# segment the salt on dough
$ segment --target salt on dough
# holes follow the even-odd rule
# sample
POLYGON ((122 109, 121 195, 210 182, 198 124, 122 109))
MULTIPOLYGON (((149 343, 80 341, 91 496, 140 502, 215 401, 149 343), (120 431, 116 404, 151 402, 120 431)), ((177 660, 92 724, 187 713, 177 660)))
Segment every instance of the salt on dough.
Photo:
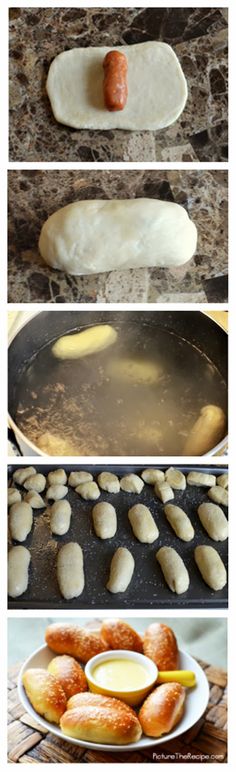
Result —
POLYGON ((191 541, 194 537, 194 530, 192 526, 191 522, 188 516, 183 509, 176 505, 168 504, 164 507, 164 511, 168 521, 176 534, 179 538, 186 542, 191 541))
POLYGON ((198 514, 201 522, 204 528, 210 537, 212 539, 216 541, 224 541, 228 536, 228 523, 224 513, 222 509, 218 505, 209 502, 207 503, 203 502, 198 508, 198 514))
POLYGON ((228 507, 228 490, 227 490, 220 486, 215 485, 209 489, 207 493, 208 497, 214 502, 217 504, 220 504, 226 507, 228 507))
POLYGON ((21 542, 25 541, 27 537, 31 530, 33 523, 33 516, 32 509, 29 503, 20 501, 15 503, 10 507, 9 518, 9 525, 12 538, 17 541, 21 542))
POLYGON ((71 513, 71 505, 67 500, 63 499, 61 500, 54 501, 50 511, 50 524, 51 532, 58 535, 63 535, 68 532, 70 527, 71 513))
POLYGON ((108 271, 145 267, 162 267, 183 265, 192 257, 196 249, 197 241, 197 230, 195 224, 191 221, 185 208, 176 203, 147 198, 106 200, 100 199, 80 201, 69 204, 51 215, 43 225, 39 241, 39 250, 46 263, 52 267, 73 275, 100 273, 108 271))
POLYGON ((111 593, 125 592, 132 578, 134 570, 135 564, 134 559, 131 553, 127 548, 119 547, 115 552, 112 558, 110 568, 110 573, 108 582, 106 587, 111 593))
POLYGON ((79 544, 75 542, 70 542, 63 545, 58 554, 57 559, 57 577, 60 590, 63 597, 67 600, 77 597, 83 592, 85 580, 84 580, 83 557, 83 553, 79 544))
POLYGON ((108 472, 104 471, 99 474, 97 480, 99 485, 101 489, 106 491, 110 493, 118 493, 120 490, 120 483, 118 478, 115 474, 108 472))
POLYGON ((128 66, 128 98, 124 110, 111 112, 105 107, 103 92, 103 60, 107 53, 113 49, 109 47, 96 47, 76 48, 59 54, 52 63, 49 70, 46 87, 54 116, 58 122, 79 129, 98 129, 155 130, 171 125, 179 116, 184 109, 187 98, 187 84, 178 59, 173 49, 167 43, 153 41, 125 46, 119 46, 114 49, 126 55, 128 66))
POLYGON ((7 492, 8 494, 8 506, 10 506, 15 503, 21 501, 21 494, 19 490, 13 487, 9 487, 7 492))
POLYGON ((150 468, 149 468, 142 470, 141 476, 145 483, 152 485, 155 485, 156 482, 164 482, 165 478, 165 474, 162 470, 150 468))
POLYGON ((131 473, 121 478, 120 482, 120 486, 121 490, 122 490, 129 493, 136 493, 140 494, 144 486, 144 483, 142 479, 137 475, 133 473, 131 473))
POLYGON ((52 352, 55 357, 63 360, 66 359, 75 359, 90 355, 105 349, 116 341, 117 337, 117 332, 111 325, 96 325, 79 332, 63 336, 56 341, 52 347, 52 352))
POLYGON ((180 470, 173 467, 170 467, 166 470, 165 475, 165 479, 170 486, 175 490, 185 490, 186 486, 186 478, 184 474, 180 470))
POLYGON ((187 481, 188 485, 193 486, 205 487, 214 486, 216 485, 216 477, 217 476, 202 472, 191 471, 187 476, 187 481))
POLYGON ((165 580, 171 591, 176 593, 181 594, 187 591, 189 586, 189 574, 182 559, 175 549, 168 547, 161 547, 156 554, 156 558, 162 570, 165 580))
POLYGON ((19 597, 27 590, 28 584, 28 571, 31 558, 29 550, 22 546, 13 546, 8 553, 8 593, 10 597, 15 598, 19 597))
POLYGON ((64 469, 57 469, 50 471, 48 474, 47 481, 48 485, 59 484, 61 484, 66 485, 67 481, 67 477, 66 473, 64 469))
POLYGON ((106 539, 111 538, 115 535, 117 528, 117 520, 116 511, 114 507, 109 503, 104 501, 98 503, 93 507, 92 514, 94 529, 97 536, 102 539, 106 539))
POLYGON ((135 504, 128 512, 128 517, 134 534, 137 539, 142 543, 153 543, 157 539, 159 535, 159 531, 157 527, 154 519, 149 508, 142 504, 135 504))
POLYGON ((172 499, 174 499, 174 493, 168 482, 166 480, 163 482, 156 482, 154 488, 155 493, 158 497, 164 504, 168 501, 172 499))
POLYGON ((80 470, 78 471, 72 471, 69 476, 68 480, 68 484, 73 488, 75 488, 81 484, 82 483, 86 482, 93 481, 93 477, 91 473, 90 473, 86 471, 80 470))
POLYGON ((225 585, 227 581, 227 575, 225 567, 221 558, 217 551, 213 547, 205 545, 198 545, 194 551, 194 558, 200 572, 207 585, 212 589, 216 591, 221 590, 225 585))

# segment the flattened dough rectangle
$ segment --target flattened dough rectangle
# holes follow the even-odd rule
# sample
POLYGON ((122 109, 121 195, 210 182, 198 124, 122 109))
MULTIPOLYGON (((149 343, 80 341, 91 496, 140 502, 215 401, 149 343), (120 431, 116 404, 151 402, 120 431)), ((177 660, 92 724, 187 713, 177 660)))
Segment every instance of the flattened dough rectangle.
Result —
POLYGON ((60 54, 55 58, 50 67, 46 86, 54 116, 58 122, 79 129, 97 129, 156 130, 170 125, 178 118, 184 108, 187 97, 187 84, 176 54, 168 44, 154 41, 127 46, 118 46, 115 50, 123 52, 128 60, 128 98, 125 107, 122 111, 109 112, 104 104, 103 89, 103 61, 106 54, 115 48, 101 47, 75 48, 60 54))

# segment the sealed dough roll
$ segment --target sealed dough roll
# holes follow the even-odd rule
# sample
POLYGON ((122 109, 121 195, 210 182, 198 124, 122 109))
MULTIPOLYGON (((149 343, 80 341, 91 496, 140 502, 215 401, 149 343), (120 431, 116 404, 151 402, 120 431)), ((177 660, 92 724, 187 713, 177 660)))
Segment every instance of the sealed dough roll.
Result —
POLYGON ((80 596, 83 591, 84 587, 83 553, 79 544, 75 542, 70 542, 63 545, 58 554, 57 559, 57 577, 61 595, 67 600, 80 596))
POLYGON ((63 535, 68 532, 70 527, 71 513, 71 505, 67 500, 63 499, 63 500, 54 501, 50 511, 50 524, 51 532, 58 535, 63 535))
POLYGON ((30 506, 34 509, 41 509, 45 507, 45 504, 43 499, 40 494, 35 491, 31 490, 24 495, 24 501, 30 504, 30 506))
POLYGON ((192 257, 196 249, 197 241, 197 231, 193 222, 189 219, 187 211, 181 206, 175 203, 145 198, 122 200, 92 200, 80 201, 70 204, 51 215, 42 227, 39 242, 39 250, 45 262, 53 268, 62 270, 71 275, 89 274, 143 267, 162 267, 183 265, 192 257))
POLYGON ((201 575, 210 588, 216 591, 221 590, 225 585, 227 581, 227 575, 225 567, 217 551, 213 547, 205 545, 198 545, 194 551, 194 557, 201 575))
POLYGON ((206 503, 202 503, 198 508, 198 514, 201 522, 204 528, 210 537, 211 538, 216 541, 224 541, 228 536, 228 523, 224 513, 222 509, 217 505, 213 503, 208 502, 206 503))
POLYGON ((91 473, 85 471, 79 470, 81 471, 72 471, 69 476, 68 480, 68 484, 73 488, 75 488, 78 486, 82 483, 86 482, 93 481, 93 477, 91 473))
POLYGON ((118 478, 117 475, 113 474, 114 473, 104 471, 99 474, 97 480, 99 485, 101 489, 106 491, 110 493, 118 493, 120 490, 120 483, 118 478))
POLYGON ((182 559, 175 549, 168 547, 161 547, 156 554, 156 558, 162 570, 165 580, 171 591, 176 593, 181 594, 187 591, 189 586, 189 574, 182 559))
POLYGON ((94 529, 97 536, 102 539, 106 539, 111 538, 115 535, 117 528, 117 522, 116 511, 114 507, 110 503, 106 502, 99 502, 93 507, 92 514, 94 529))
POLYGON ((13 546, 8 553, 8 593, 10 597, 15 598, 19 597, 27 590, 28 584, 28 573, 31 557, 29 550, 22 546, 13 546))
POLYGON ((60 484, 54 484, 49 486, 46 493, 46 499, 48 500, 52 500, 57 501, 62 499, 67 495, 68 491, 68 487, 64 485, 60 484))
POLYGON ((217 504, 220 504, 226 507, 228 507, 228 491, 222 487, 218 485, 219 486, 215 485, 208 490, 207 494, 210 499, 217 504))
POLYGON ((107 130, 116 128, 136 131, 161 129, 172 124, 179 116, 184 108, 187 97, 187 84, 177 56, 171 46, 162 42, 149 41, 132 45, 117 46, 115 50, 123 54, 127 59, 128 97, 124 110, 112 112, 107 109, 104 102, 103 85, 104 72, 103 65, 105 56, 114 49, 108 47, 95 47, 75 48, 61 53, 53 60, 49 70, 46 87, 54 116, 58 122, 79 129, 107 130))
POLYGON ((32 475, 36 474, 36 468, 32 467, 23 468, 22 467, 18 469, 13 473, 13 478, 16 483, 20 485, 23 485, 27 478, 31 477, 32 475))
POLYGON ((216 484, 220 486, 225 489, 228 489, 228 473, 224 473, 218 476, 217 476, 216 480, 216 484))
POLYGON ((187 477, 187 481, 188 485, 193 486, 205 487, 214 486, 216 483, 216 476, 214 475, 209 474, 201 472, 191 471, 188 475, 187 477))
POLYGON ((112 326, 103 324, 101 325, 96 325, 76 333, 74 333, 63 336, 56 340, 52 347, 52 352, 55 357, 63 360, 66 359, 76 359, 87 356, 105 349, 114 343, 117 338, 117 332, 112 326))
POLYGON ((43 474, 39 473, 37 473, 27 477, 27 478, 24 483, 24 487, 27 491, 31 491, 32 490, 36 492, 40 493, 45 490, 46 482, 46 478, 43 474))
POLYGON ((166 481, 160 483, 158 482, 155 484, 154 489, 155 493, 158 497, 164 504, 168 501, 172 499, 174 499, 174 494, 172 489, 167 481, 165 480, 166 481))
POLYGON ((132 527, 133 532, 136 538, 142 543, 153 543, 157 539, 159 535, 159 531, 157 527, 154 519, 149 509, 145 505, 141 504, 135 504, 128 512, 128 517, 132 527))
POLYGON ((120 482, 120 486, 121 490, 122 490, 129 493, 136 493, 140 494, 144 486, 144 483, 142 479, 137 475, 133 473, 131 473, 121 478, 120 482))
POLYGON ((194 530, 190 520, 188 516, 183 509, 175 505, 168 504, 164 507, 164 511, 168 521, 178 537, 184 541, 188 542, 194 538, 194 530))
POLYGON ((67 699, 69 699, 74 695, 88 690, 88 684, 83 670, 80 664, 72 657, 68 655, 63 655, 55 657, 51 660, 48 666, 48 672, 55 676, 59 681, 66 695, 67 699))
POLYGON ((57 470, 53 470, 48 473, 47 481, 49 485, 60 484, 66 485, 67 481, 67 475, 64 469, 55 469, 57 470))
POLYGON ((134 559, 130 551, 126 548, 120 547, 115 552, 112 558, 110 568, 110 573, 108 582, 106 586, 109 591, 113 593, 125 592, 127 588, 131 581, 133 575, 135 564, 134 559))
POLYGON ((75 489, 76 492, 85 500, 97 500, 100 496, 101 495, 100 491, 96 482, 92 481, 87 481, 89 482, 80 483, 75 489))
POLYGON ((60 718, 66 710, 67 700, 65 693, 58 679, 46 670, 42 668, 33 668, 23 672, 22 681, 28 698, 35 711, 49 722, 59 724, 60 718))
POLYGON ((96 695, 90 695, 88 700, 84 699, 85 695, 76 695, 76 708, 67 710, 61 718, 60 725, 62 732, 66 735, 77 739, 95 743, 122 745, 126 745, 136 742, 140 739, 142 732, 141 726, 137 716, 133 709, 121 701, 113 697, 108 698, 101 694, 96 695), (91 696, 97 699, 90 700, 91 696))
POLYGON ((146 699, 139 712, 139 718, 144 734, 151 737, 160 737, 164 734, 169 733, 179 722, 183 716, 186 691, 180 684, 173 682, 159 685, 146 699))
POLYGON ((26 539, 31 530, 33 522, 33 516, 32 509, 29 503, 20 501, 22 502, 17 502, 11 506, 9 514, 9 523, 11 535, 13 539, 22 542, 26 539))
POLYGON ((8 507, 17 502, 21 501, 21 495, 20 491, 13 487, 9 487, 7 492, 8 496, 8 507))
POLYGON ((142 470, 141 476, 145 483, 152 485, 155 485, 156 482, 164 482, 165 478, 165 474, 162 470, 150 468, 149 468, 142 470))
POLYGON ((166 470, 165 475, 165 479, 172 489, 176 490, 185 490, 186 486, 186 478, 185 476, 180 470, 173 467, 171 467, 166 470))

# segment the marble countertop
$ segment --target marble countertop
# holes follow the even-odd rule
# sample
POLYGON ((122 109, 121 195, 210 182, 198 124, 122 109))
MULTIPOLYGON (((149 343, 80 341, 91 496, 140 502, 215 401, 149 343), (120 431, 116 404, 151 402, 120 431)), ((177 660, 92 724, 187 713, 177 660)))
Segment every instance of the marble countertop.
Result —
POLYGON ((8 302, 46 302, 50 303, 65 302, 83 303, 140 302, 227 302, 227 172, 220 170, 207 171, 182 170, 98 170, 9 170, 9 261, 8 302), (38 251, 38 240, 41 228, 48 216, 61 207, 80 199, 105 198, 131 198, 147 197, 173 201, 186 207, 198 230, 198 245, 197 252, 193 259, 179 268, 165 269, 148 268, 119 272, 119 271, 80 277, 67 276, 63 273, 49 268, 42 260, 38 251))
POLYGON ((9 152, 11 161, 78 161, 82 162, 143 161, 227 161, 227 9, 214 8, 20 8, 10 8, 10 135, 9 152), (102 131, 76 130, 56 123, 44 88, 49 66, 54 57, 64 50, 76 47, 129 44, 143 42, 149 40, 162 40, 172 45, 179 58, 188 82, 189 96, 185 109, 178 121, 168 128, 157 132, 102 131))

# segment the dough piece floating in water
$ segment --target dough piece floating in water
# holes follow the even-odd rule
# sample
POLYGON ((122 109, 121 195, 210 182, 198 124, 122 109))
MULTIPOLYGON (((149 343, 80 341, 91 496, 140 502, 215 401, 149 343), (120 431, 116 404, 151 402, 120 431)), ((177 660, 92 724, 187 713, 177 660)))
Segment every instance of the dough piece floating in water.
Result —
POLYGON ((76 333, 63 336, 54 343, 52 347, 52 352, 55 357, 63 360, 66 359, 75 359, 87 356, 105 349, 116 341, 117 337, 117 333, 115 329, 109 325, 98 325, 76 333))

